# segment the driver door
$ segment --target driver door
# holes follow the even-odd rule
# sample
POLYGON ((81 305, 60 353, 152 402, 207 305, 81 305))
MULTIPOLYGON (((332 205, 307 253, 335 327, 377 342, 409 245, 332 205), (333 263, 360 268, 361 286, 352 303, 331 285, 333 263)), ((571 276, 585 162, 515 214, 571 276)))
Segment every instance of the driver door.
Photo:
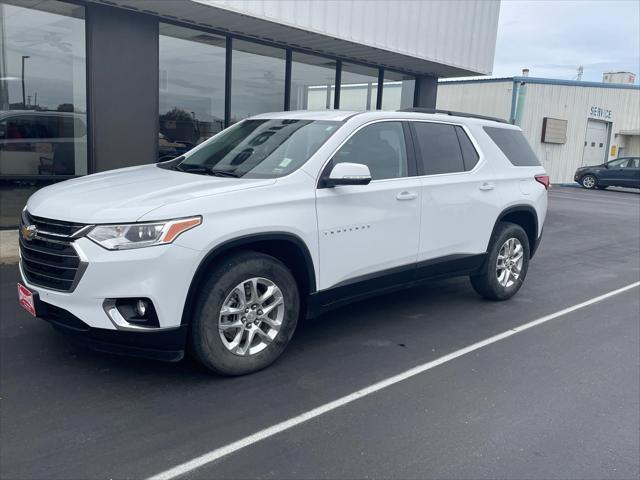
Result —
POLYGON ((367 185, 338 186, 329 188, 324 187, 321 180, 316 191, 316 203, 319 239, 320 275, 320 290, 365 281, 372 289, 383 288, 386 282, 396 282, 413 274, 419 243, 421 199, 420 182, 415 176, 415 167, 409 160, 404 125, 398 121, 384 121, 367 125, 355 132, 339 149, 324 169, 322 176, 328 175, 335 164, 345 162, 364 164, 368 166, 373 180, 367 185))
POLYGON ((600 173, 600 181, 602 184, 614 186, 627 186, 632 178, 628 178, 628 172, 626 168, 629 160, 628 158, 620 158, 611 161, 606 164, 606 168, 602 169, 600 173))

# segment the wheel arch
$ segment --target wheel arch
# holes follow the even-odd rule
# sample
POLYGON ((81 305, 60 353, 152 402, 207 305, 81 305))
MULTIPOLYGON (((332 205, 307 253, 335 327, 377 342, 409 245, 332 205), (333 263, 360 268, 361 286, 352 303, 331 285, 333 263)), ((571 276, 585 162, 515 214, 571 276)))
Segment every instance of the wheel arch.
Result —
POLYGON ((251 250, 270 255, 281 261, 290 269, 296 280, 300 289, 301 314, 305 310, 307 297, 316 290, 316 279, 314 263, 309 250, 304 241, 296 235, 288 232, 266 232, 239 237, 224 242, 214 247, 203 259, 198 266, 190 284, 184 305, 181 321, 182 325, 189 324, 198 292, 198 287, 206 278, 206 273, 215 260, 222 255, 242 250, 251 250))
MULTIPOLYGON (((524 229, 529 241, 530 249, 530 258, 533 258, 538 245, 538 216, 535 208, 529 205, 516 205, 503 210, 497 219, 492 230, 491 239, 493 239, 497 227, 500 222, 510 222, 519 225, 524 229)), ((488 252, 489 245, 486 247, 488 252)))

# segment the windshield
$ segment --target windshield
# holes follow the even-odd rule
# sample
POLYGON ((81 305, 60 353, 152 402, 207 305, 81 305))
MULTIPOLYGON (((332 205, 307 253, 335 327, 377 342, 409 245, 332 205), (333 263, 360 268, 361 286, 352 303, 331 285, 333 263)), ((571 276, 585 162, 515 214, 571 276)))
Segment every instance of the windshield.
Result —
POLYGON ((340 122, 314 120, 269 119, 265 120, 245 120, 225 130, 189 153, 182 162, 172 168, 187 172, 220 176, 252 178, 274 178, 286 175, 303 165, 315 152, 340 126, 340 122))

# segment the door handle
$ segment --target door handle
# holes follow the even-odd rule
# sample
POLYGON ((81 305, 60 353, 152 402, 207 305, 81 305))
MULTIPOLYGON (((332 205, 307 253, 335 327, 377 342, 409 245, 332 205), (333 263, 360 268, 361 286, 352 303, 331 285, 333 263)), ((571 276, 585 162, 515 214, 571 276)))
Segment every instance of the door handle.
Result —
POLYGON ((485 182, 478 188, 482 191, 489 191, 494 189, 495 187, 495 185, 491 183, 487 182, 485 182))
POLYGON ((397 193, 396 199, 400 201, 404 201, 416 199, 418 195, 416 193, 408 191, 404 191, 398 194, 397 193))

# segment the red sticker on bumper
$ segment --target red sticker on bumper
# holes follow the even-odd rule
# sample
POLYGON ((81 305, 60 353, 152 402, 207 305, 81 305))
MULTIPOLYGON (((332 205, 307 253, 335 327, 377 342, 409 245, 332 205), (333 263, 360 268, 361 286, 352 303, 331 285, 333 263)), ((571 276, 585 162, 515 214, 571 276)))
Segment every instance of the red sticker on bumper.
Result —
POLYGON ((28 288, 19 283, 17 285, 19 302, 22 307, 33 316, 36 316, 35 304, 33 294, 28 288))

